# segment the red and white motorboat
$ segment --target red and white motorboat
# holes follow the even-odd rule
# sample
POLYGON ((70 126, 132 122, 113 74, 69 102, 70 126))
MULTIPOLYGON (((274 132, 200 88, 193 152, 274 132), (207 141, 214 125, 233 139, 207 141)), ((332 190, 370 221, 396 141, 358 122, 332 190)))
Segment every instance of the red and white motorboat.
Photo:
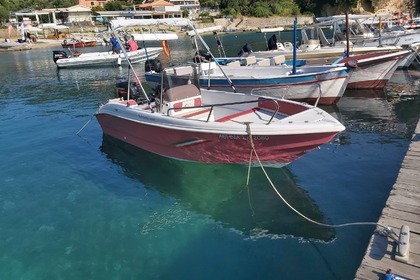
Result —
POLYGON ((84 39, 79 40, 73 39, 68 39, 70 40, 65 39, 61 45, 64 47, 62 48, 78 48, 91 47, 95 47, 97 43, 97 41, 95 40, 82 40, 84 39))
POLYGON ((356 62, 357 66, 353 72, 347 84, 347 89, 383 89, 401 62, 408 57, 413 55, 412 50, 407 49, 394 52, 379 52, 362 54, 343 58, 336 63, 339 65, 346 65, 351 61, 356 62))
POLYGON ((142 98, 138 97, 132 89, 127 98, 118 98, 110 100, 99 108, 95 115, 102 129, 103 133, 140 148, 167 157, 196 162, 226 164, 262 164, 272 166, 283 166, 297 159, 306 153, 330 141, 345 128, 339 121, 323 110, 314 106, 289 100, 212 90, 200 89, 197 65, 186 66, 167 69, 162 72, 161 93, 153 99, 145 94, 142 98), (173 73, 189 77, 190 79, 173 79, 173 73))

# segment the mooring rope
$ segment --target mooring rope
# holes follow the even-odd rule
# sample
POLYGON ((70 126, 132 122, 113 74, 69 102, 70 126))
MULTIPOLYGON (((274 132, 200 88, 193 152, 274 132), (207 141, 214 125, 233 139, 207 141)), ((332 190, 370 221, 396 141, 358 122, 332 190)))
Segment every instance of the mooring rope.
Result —
MULTIPOLYGON (((276 193, 279 198, 292 210, 297 214, 308 221, 315 224, 326 227, 338 228, 340 227, 360 225, 374 225, 379 226, 384 228, 385 232, 378 232, 381 234, 387 234, 385 235, 395 234, 392 229, 380 224, 376 222, 360 222, 346 223, 335 225, 318 222, 309 218, 301 213, 290 204, 287 201, 280 193, 276 188, 271 180, 264 167, 259 157, 254 144, 250 124, 248 121, 247 123, 243 123, 247 126, 247 132, 250 140, 251 148, 251 154, 254 153, 258 162, 270 185, 276 193)), ((251 166, 251 156, 250 158, 250 162, 249 166, 251 166)), ((250 181, 248 177, 247 182, 250 181)), ((248 175, 249 177, 249 172, 248 175)))
POLYGON ((249 185, 251 169, 252 159, 252 155, 253 151, 251 148, 250 153, 248 168, 247 177, 246 185, 248 196, 248 200, 249 206, 252 212, 252 215, 254 218, 255 214, 254 209, 253 209, 250 196, 250 192, 249 185))
POLYGON ((79 130, 76 134, 76 135, 80 135, 78 134, 89 124, 92 119, 93 119, 94 115, 92 115, 89 120, 85 123, 81 129, 79 129, 79 130))

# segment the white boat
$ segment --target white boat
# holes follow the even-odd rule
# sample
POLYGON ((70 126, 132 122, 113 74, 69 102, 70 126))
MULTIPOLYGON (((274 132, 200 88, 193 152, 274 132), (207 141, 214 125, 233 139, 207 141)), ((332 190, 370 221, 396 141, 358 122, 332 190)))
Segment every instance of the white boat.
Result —
MULTIPOLYGON (((269 96, 277 98, 287 98, 292 100, 314 104, 327 105, 336 104, 344 93, 352 69, 348 67, 344 66, 327 65, 323 66, 306 66, 298 67, 294 73, 293 67, 285 66, 264 66, 254 65, 256 58, 247 56, 248 66, 240 66, 238 63, 234 65, 218 66, 215 62, 207 63, 200 63, 200 74, 199 85, 203 88, 208 88, 227 91, 232 90, 232 86, 237 90, 243 93, 249 94, 269 96)), ((145 78, 151 88, 159 90, 161 79, 161 73, 154 71, 145 72, 145 78)), ((167 74, 172 74, 174 80, 188 79, 187 75, 183 73, 183 66, 178 67, 174 67, 172 72, 167 70, 167 74)))
POLYGON ((187 35, 192 36, 196 34, 196 32, 199 33, 205 33, 218 31, 223 29, 223 26, 217 25, 218 26, 214 26, 206 27, 207 28, 196 29, 195 31, 191 30, 187 31, 187 35))
MULTIPOLYGON (((347 57, 340 56, 324 58, 316 58, 301 60, 297 61, 299 65, 331 65, 342 66, 351 65, 353 66, 353 70, 346 85, 347 89, 383 89, 397 68, 409 58, 413 58, 411 49, 405 49, 400 51, 376 52, 363 54, 351 55, 347 57)), ((291 62, 279 57, 268 59, 256 59, 258 65, 264 65, 264 61, 267 61, 266 66, 271 68, 272 66, 277 65, 276 60, 277 62, 290 64, 291 62)), ((231 63, 237 61, 242 65, 246 65, 246 58, 225 58, 223 59, 216 59, 222 63, 231 63)), ((305 69, 305 67, 300 67, 297 69, 305 69)), ((268 71, 262 71, 262 73, 266 73, 268 71)))
MULTIPOLYGON (((420 30, 407 30, 401 25, 396 24, 389 20, 388 19, 392 16, 384 14, 385 15, 348 15, 347 18, 348 19, 349 39, 354 45, 361 46, 369 46, 378 47, 387 45, 396 46, 400 46, 409 45, 420 42, 420 30)), ((346 15, 337 15, 335 16, 317 18, 318 24, 312 25, 326 30, 328 29, 332 30, 331 35, 328 40, 331 45, 337 42, 346 40, 346 15)))
MULTIPOLYGON (((349 65, 351 61, 358 62, 355 70, 358 74, 350 76, 348 83, 343 84, 344 87, 357 88, 383 88, 395 69, 394 66, 398 67, 410 65, 415 57, 414 52, 409 48, 405 48, 398 46, 367 47, 353 45, 350 41, 348 49, 346 42, 341 42, 333 46, 329 46, 325 38, 324 42, 317 33, 311 32, 313 37, 308 38, 307 34, 308 30, 304 28, 302 31, 302 44, 297 48, 295 54, 293 50, 293 44, 289 42, 281 43, 277 41, 276 35, 272 35, 268 40, 267 45, 270 50, 264 51, 254 51, 248 48, 247 44, 243 46, 239 57, 233 57, 217 58, 218 63, 231 65, 235 63, 242 65, 250 65, 245 61, 251 58, 255 65, 271 66, 268 71, 261 71, 260 76, 267 74, 267 78, 271 77, 274 71, 270 68, 277 65, 286 66, 292 66, 294 60, 298 67, 303 65, 322 66, 333 64, 338 65, 340 60, 346 62, 341 64, 341 66, 349 65), (347 54, 353 58, 345 60, 347 54), (360 73, 364 70, 367 70, 362 74, 360 73)), ((333 89, 339 94, 344 92, 344 89, 340 92, 337 87, 333 88, 323 85, 323 96, 329 96, 330 100, 322 99, 320 104, 327 105, 336 103, 339 99, 340 95, 337 96, 335 100, 331 100, 333 89)), ((206 55, 201 55, 199 60, 206 59, 206 55)), ((300 101, 312 102, 307 100, 301 99, 300 101)), ((232 72, 228 68, 227 73, 232 72)))
POLYGON ((339 59, 335 64, 344 65, 351 62, 356 63, 357 66, 353 72, 347 84, 347 89, 383 89, 390 79, 401 62, 412 55, 412 50, 402 50, 397 52, 386 52, 362 54, 354 56, 351 56, 339 59))
MULTIPOLYGON (((291 100, 214 90, 200 89, 197 65, 190 65, 182 68, 182 73, 189 79, 176 79, 172 73, 177 70, 172 67, 164 70, 161 75, 161 88, 159 96, 152 98, 144 92, 141 81, 133 70, 135 91, 129 78, 127 98, 111 99, 99 108, 95 115, 104 134, 156 154, 181 160, 220 164, 244 164, 278 166, 283 166, 302 156, 306 153, 330 141, 345 128, 339 121, 320 108, 304 103, 299 103, 291 100)), ((111 28, 131 23, 118 21, 111 21, 111 28)), ((170 24, 177 24, 173 18, 170 24)), ((194 27, 188 20, 188 26, 194 27)), ((160 23, 165 20, 156 20, 160 23)))
MULTIPOLYGON (((204 88, 222 90, 238 90, 243 93, 251 94, 256 94, 278 98, 286 98, 297 101, 306 102, 314 104, 327 105, 336 104, 344 93, 352 68, 344 66, 329 65, 321 66, 304 66, 296 69, 295 65, 289 66, 279 65, 270 59, 265 59, 258 61, 256 57, 250 56, 243 59, 245 67, 241 66, 238 60, 232 62, 225 65, 220 65, 219 60, 213 57, 207 45, 202 41, 201 43, 206 47, 208 54, 215 61, 210 63, 200 62, 200 74, 199 85, 204 88)), ((152 89, 159 90, 161 79, 159 71, 146 71, 145 76, 146 80, 152 89)), ((182 67, 174 68, 173 74, 168 71, 168 73, 174 75, 174 79, 188 79, 182 72, 182 67)), ((192 46, 198 46, 197 41, 192 46)))
MULTIPOLYGON (((345 55, 347 51, 347 45, 346 41, 341 41, 330 44, 327 39, 323 40, 324 35, 308 37, 306 33, 313 32, 308 29, 301 29, 302 39, 302 43, 296 48, 296 59, 301 60, 317 58, 324 58, 337 57, 345 55)), ((267 45, 269 50, 261 51, 256 51, 252 50, 247 53, 245 45, 243 48, 242 56, 254 56, 258 58, 270 58, 282 55, 284 56, 286 60, 293 58, 293 44, 290 42, 278 42, 275 34, 268 39, 267 45)), ((349 42, 349 54, 354 55, 375 52, 380 52, 399 51, 404 48, 400 46, 390 46, 386 45, 381 47, 375 46, 359 46, 349 42)))
MULTIPOLYGON (((53 59, 56 64, 58 68, 83 67, 99 66, 104 65, 110 65, 108 66, 126 64, 125 55, 124 53, 113 54, 112 51, 100 52, 85 52, 87 53, 72 52, 65 50, 54 50, 53 53, 53 59)), ((144 61, 148 58, 151 59, 155 58, 162 52, 163 48, 161 47, 156 47, 152 48, 147 48, 147 53, 145 49, 141 49, 133 52, 127 52, 127 56, 131 59, 131 63, 136 63, 144 61)))
POLYGON ((17 51, 28 50, 32 49, 31 45, 27 43, 8 42, 1 42, 0 45, 0 52, 3 51, 17 51))
MULTIPOLYGON (((88 52, 84 53, 60 50, 53 51, 53 59, 58 68, 83 67, 105 65, 120 65, 128 63, 125 58, 129 58, 131 63, 136 63, 156 58, 163 50, 167 54, 167 45, 166 41, 179 39, 176 33, 133 33, 134 40, 143 42, 148 41, 162 41, 162 47, 148 47, 129 52, 124 50, 120 53, 116 54, 111 51, 101 52, 88 52)), ((120 40, 120 45, 123 45, 120 40)))
POLYGON ((272 28, 261 28, 260 27, 259 32, 263 33, 276 32, 284 31, 283 30, 285 29, 282 27, 274 27, 272 28))

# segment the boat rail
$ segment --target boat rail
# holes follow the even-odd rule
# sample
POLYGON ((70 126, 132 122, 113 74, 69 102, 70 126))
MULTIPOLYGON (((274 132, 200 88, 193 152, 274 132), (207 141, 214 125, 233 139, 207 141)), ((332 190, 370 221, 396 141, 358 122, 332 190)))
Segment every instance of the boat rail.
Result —
POLYGON ((267 123, 268 126, 271 123, 275 116, 279 111, 279 105, 275 98, 261 98, 261 97, 257 99, 259 100, 240 101, 236 102, 222 103, 205 105, 195 106, 186 106, 181 108, 177 108, 171 107, 173 108, 168 108, 167 112, 167 116, 171 115, 168 113, 172 110, 187 109, 209 108, 210 108, 206 121, 207 122, 209 122, 214 107, 219 107, 231 105, 235 105, 253 103, 263 101, 272 101, 275 105, 275 109, 271 117, 267 123))
MULTIPOLYGON (((287 86, 276 86, 268 88, 254 88, 252 89, 250 94, 252 95, 259 96, 263 97, 262 96, 266 97, 270 95, 269 91, 270 91, 274 90, 272 89, 283 90, 283 93, 281 93, 281 99, 289 99, 286 97, 288 94, 290 89, 293 88, 301 87, 301 85, 289 85, 287 86)), ((319 101, 323 94, 322 88, 320 83, 318 82, 312 85, 313 87, 317 87, 319 91, 318 92, 318 96, 314 104, 316 108, 319 102, 319 101)))

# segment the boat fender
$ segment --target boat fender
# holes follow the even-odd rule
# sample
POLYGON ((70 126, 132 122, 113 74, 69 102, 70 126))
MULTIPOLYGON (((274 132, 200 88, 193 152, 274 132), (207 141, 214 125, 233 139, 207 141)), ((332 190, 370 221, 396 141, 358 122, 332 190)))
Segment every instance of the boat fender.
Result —
POLYGON ((170 52, 169 47, 166 40, 162 40, 162 45, 164 53, 166 57, 170 57, 170 52))
POLYGON ((345 63, 345 66, 349 68, 357 68, 358 64, 357 66, 357 60, 349 60, 349 61, 345 63))
POLYGON ((118 57, 117 61, 117 65, 120 66, 121 66, 121 57, 118 57))

